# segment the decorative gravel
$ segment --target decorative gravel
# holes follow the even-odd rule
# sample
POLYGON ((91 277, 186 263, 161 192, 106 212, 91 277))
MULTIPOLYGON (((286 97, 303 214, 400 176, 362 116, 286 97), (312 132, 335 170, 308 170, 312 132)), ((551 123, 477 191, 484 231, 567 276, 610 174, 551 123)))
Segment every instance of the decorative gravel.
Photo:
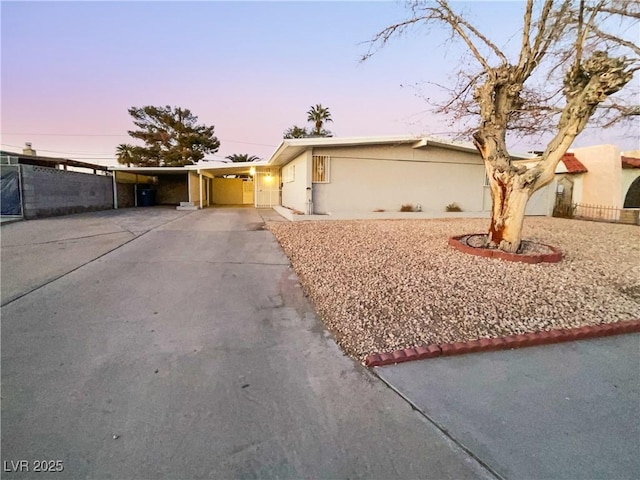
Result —
POLYGON ((460 219, 276 222, 267 224, 282 246, 319 314, 345 352, 360 360, 372 353, 381 353, 423 344, 445 343, 555 329, 610 323, 640 318, 640 227, 551 218, 527 218, 523 232, 525 239, 554 246, 564 253, 563 261, 555 264, 523 264, 465 254, 447 246, 449 236, 487 231, 487 219, 460 219))

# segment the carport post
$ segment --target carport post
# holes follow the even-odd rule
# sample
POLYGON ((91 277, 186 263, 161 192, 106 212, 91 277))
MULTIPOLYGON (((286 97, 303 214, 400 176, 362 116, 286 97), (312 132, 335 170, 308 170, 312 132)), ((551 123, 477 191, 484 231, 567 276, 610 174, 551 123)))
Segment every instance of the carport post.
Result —
POLYGON ((112 174, 113 191, 113 195, 114 209, 118 209, 117 189, 116 175, 116 171, 113 171, 112 174))
POLYGON ((137 201, 138 195, 138 175, 136 172, 135 176, 134 193, 134 206, 137 207, 138 207, 138 199, 137 201))
POLYGON ((199 171, 199 207, 202 208, 203 208, 203 186, 202 188, 203 181, 203 177, 201 173, 199 171))

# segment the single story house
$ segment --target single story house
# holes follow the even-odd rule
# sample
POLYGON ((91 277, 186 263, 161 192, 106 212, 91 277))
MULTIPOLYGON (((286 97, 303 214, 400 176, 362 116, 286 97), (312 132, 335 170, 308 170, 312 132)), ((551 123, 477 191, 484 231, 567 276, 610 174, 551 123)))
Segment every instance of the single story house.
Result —
MULTIPOLYGON (((201 208, 212 205, 253 205, 259 208, 270 207, 285 208, 294 213, 306 215, 362 215, 378 211, 397 212, 407 203, 425 212, 445 212, 447 205, 455 204, 465 212, 482 214, 491 210, 491 194, 486 179, 483 160, 473 145, 424 136, 403 135, 379 137, 317 137, 297 139, 284 139, 267 161, 243 163, 201 162, 197 165, 171 168, 133 167, 109 167, 114 173, 115 206, 132 206, 137 196, 134 190, 147 187, 143 184, 151 184, 156 191, 156 203, 180 205, 184 208, 201 208)), ((527 215, 550 215, 553 205, 554 190, 545 188, 534 194, 527 208, 527 215)), ((514 160, 530 159, 533 155, 513 155, 514 160)))

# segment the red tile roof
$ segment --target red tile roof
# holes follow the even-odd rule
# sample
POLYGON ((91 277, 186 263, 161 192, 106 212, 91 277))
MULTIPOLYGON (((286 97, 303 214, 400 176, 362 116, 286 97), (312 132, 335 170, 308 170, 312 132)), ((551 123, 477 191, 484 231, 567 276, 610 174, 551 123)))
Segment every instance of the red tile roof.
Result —
POLYGON ((634 168, 640 168, 640 158, 627 157, 623 156, 621 157, 622 167, 623 168, 627 169, 634 168))
POLYGON ((561 160, 567 169, 567 173, 584 173, 588 171, 586 167, 577 159, 573 153, 565 153, 561 160))

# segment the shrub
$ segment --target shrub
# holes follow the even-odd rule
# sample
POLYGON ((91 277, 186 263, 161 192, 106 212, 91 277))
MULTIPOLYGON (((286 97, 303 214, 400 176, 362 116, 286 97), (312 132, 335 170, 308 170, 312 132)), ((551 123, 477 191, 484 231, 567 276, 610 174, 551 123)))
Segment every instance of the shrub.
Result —
POLYGON ((448 212, 462 212, 462 209, 454 202, 450 204, 448 204, 445 208, 445 210, 448 212))
POLYGON ((378 213, 385 212, 385 210, 383 209, 376 209, 374 210, 373 211, 373 212, 378 213))
POLYGON ((401 207, 400 211, 403 212, 413 212, 414 210, 414 206, 411 204, 403 204, 401 207))

